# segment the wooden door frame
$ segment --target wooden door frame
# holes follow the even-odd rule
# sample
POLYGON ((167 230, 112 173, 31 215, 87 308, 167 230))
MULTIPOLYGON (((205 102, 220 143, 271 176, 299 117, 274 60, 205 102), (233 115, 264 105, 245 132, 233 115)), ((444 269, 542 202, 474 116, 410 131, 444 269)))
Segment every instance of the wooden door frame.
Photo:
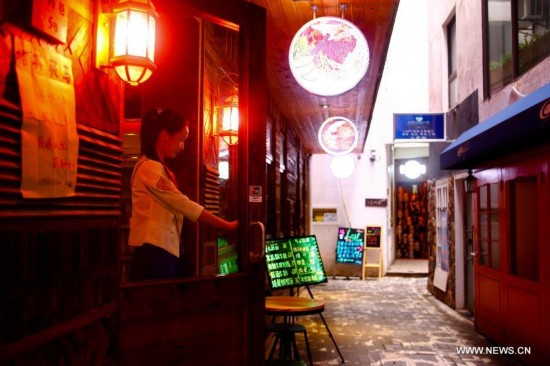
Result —
POLYGON ((499 231, 500 269, 494 269, 479 265, 480 241, 479 214, 479 198, 474 201, 475 232, 474 239, 474 248, 478 254, 475 260, 474 274, 475 278, 475 327, 479 333, 503 345, 532 346, 533 356, 518 357, 529 364, 537 364, 548 355, 550 347, 549 334, 550 316, 543 311, 536 315, 531 314, 531 326, 522 329, 524 333, 527 329, 533 344, 529 344, 514 331, 518 324, 511 322, 518 310, 514 303, 524 301, 531 295, 538 300, 538 308, 545 309, 550 305, 550 267, 544 263, 550 254, 550 247, 544 244, 544 239, 547 235, 545 225, 550 217, 550 196, 550 181, 546 163, 550 157, 548 148, 533 148, 526 152, 522 156, 496 162, 490 166, 475 173, 478 180, 476 189, 477 195, 482 184, 499 183, 499 231), (538 252, 532 254, 538 256, 539 264, 539 279, 534 281, 511 273, 510 248, 511 244, 511 223, 510 182, 529 176, 537 178, 537 195, 539 202, 537 215, 538 219, 538 252), (480 309, 483 305, 480 299, 480 278, 498 283, 499 288, 498 292, 500 308, 498 324, 488 324, 487 320, 480 317, 480 309))
MULTIPOLYGON (((265 263, 262 233, 258 234, 258 225, 251 228, 250 222, 266 223, 265 187, 266 183, 266 76, 265 56, 266 52, 266 18, 265 9, 251 3, 240 0, 161 0, 157 5, 158 9, 192 16, 239 31, 239 112, 240 116, 237 192, 237 198, 239 227, 237 231, 238 241, 239 273, 221 276, 210 276, 160 281, 160 283, 125 283, 120 288, 119 303, 124 305, 121 311, 121 318, 130 320, 121 325, 123 336, 118 339, 123 343, 133 336, 132 332, 126 332, 124 327, 130 327, 136 320, 130 317, 136 308, 144 305, 140 302, 149 290, 161 298, 153 301, 169 308, 172 300, 169 295, 173 295, 183 303, 180 293, 201 294, 202 301, 213 300, 209 307, 198 309, 192 314, 179 312, 174 309, 170 317, 178 324, 192 323, 209 312, 222 313, 227 306, 237 312, 242 310, 242 328, 235 332, 243 342, 243 366, 254 366, 264 364, 265 298, 265 263), (252 186, 259 187, 262 192, 260 201, 250 199, 249 190, 252 186), (223 283, 239 283, 238 290, 234 291, 235 298, 228 297, 231 293, 224 288, 223 283)), ((199 76, 196 89, 189 92, 199 94, 197 116, 204 121, 202 107, 202 80, 199 76)), ((139 319, 139 321, 150 321, 158 332, 166 323, 156 324, 154 318, 139 319)), ((188 329, 183 329, 181 333, 171 335, 175 338, 186 339, 188 329)), ((130 355, 136 344, 126 344, 124 355, 130 355)), ((197 162, 200 166, 200 146, 192 146, 198 155, 197 162)), ((203 67, 200 59, 199 75, 203 67)), ((221 327, 225 322, 217 322, 221 327)), ((147 347, 138 347, 142 350, 147 347)))

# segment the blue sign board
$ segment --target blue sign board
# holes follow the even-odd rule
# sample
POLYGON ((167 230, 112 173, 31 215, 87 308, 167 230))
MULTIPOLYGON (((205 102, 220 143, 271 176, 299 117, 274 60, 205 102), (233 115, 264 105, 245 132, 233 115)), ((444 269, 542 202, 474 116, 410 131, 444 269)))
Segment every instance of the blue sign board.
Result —
POLYGON ((412 140, 435 141, 445 141, 445 121, 444 114, 440 113, 437 114, 434 113, 430 114, 394 114, 394 140, 412 140))

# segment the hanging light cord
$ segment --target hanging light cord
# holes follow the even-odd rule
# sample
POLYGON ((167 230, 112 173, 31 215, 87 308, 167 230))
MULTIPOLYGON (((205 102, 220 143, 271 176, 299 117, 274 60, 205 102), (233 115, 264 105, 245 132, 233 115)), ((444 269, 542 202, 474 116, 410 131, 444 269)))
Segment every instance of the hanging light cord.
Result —
POLYGON ((311 5, 311 9, 313 14, 313 19, 317 19, 316 18, 318 7, 317 5, 311 5))
POLYGON ((345 12, 347 8, 347 4, 340 4, 341 18, 344 19, 345 19, 345 12))
POLYGON ((351 221, 348 209, 347 208, 346 202, 344 197, 342 183, 342 179, 339 179, 340 191, 341 198, 344 209, 348 223, 349 223, 350 227, 353 227, 351 221))

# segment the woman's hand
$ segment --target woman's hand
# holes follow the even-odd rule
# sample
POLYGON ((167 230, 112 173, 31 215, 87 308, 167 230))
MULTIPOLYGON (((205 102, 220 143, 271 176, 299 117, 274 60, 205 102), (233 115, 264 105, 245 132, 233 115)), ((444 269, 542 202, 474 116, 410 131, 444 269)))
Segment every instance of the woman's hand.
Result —
POLYGON ((227 221, 213 214, 209 210, 204 209, 198 219, 198 221, 204 224, 212 225, 213 226, 225 230, 236 230, 238 227, 238 220, 231 221, 227 221))
POLYGON ((226 230, 236 230, 238 227, 238 220, 236 220, 228 222, 228 226, 226 230))

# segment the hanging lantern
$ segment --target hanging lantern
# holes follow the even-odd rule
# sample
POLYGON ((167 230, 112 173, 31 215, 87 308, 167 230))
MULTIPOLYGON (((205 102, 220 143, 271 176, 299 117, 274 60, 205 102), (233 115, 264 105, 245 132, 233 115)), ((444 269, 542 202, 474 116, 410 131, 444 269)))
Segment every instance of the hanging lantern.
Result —
POLYGON ((475 190, 475 183, 476 179, 472 173, 471 169, 470 171, 469 169, 467 178, 464 181, 464 187, 465 193, 473 193, 475 190))
POLYGON ((238 91, 234 87, 233 92, 230 96, 225 99, 224 103, 220 106, 221 118, 221 129, 219 134, 228 145, 234 145, 238 143, 239 112, 238 105, 238 91))
POLYGON ((157 67, 154 62, 155 44, 155 32, 158 16, 152 3, 148 0, 121 0, 114 4, 110 12, 99 11, 96 23, 96 44, 95 53, 96 67, 100 69, 105 68, 114 68, 118 76, 124 81, 134 86, 146 81, 157 67), (115 32, 110 32, 113 26, 115 32))
POLYGON ((115 15, 115 26, 113 52, 111 59, 111 63, 114 67, 116 72, 121 79, 132 85, 137 85, 147 80, 156 68, 154 63, 155 41, 155 28, 158 17, 153 5, 149 0, 120 0, 113 8, 115 15))

